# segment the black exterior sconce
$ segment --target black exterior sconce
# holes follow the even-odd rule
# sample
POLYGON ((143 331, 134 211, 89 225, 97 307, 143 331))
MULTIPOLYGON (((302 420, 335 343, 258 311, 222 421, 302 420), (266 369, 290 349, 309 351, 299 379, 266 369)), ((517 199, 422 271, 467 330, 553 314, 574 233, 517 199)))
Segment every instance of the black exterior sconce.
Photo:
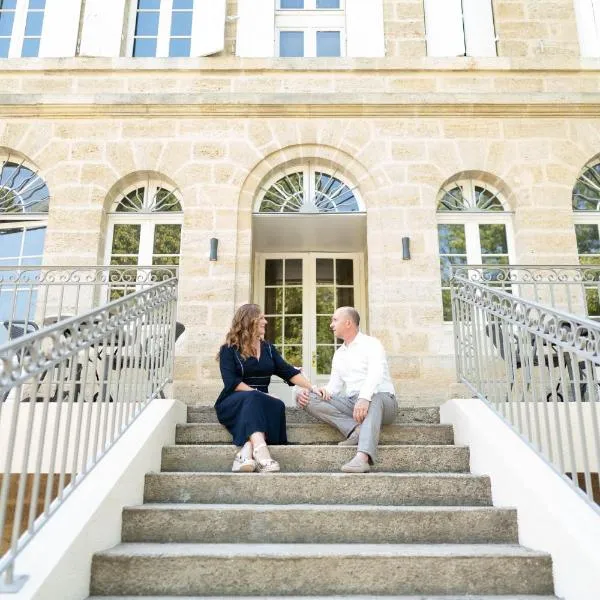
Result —
POLYGON ((216 238, 210 238, 210 245, 209 260, 212 261, 217 261, 218 259, 218 244, 219 240, 216 238))
POLYGON ((402 259, 405 260, 409 260, 411 259, 410 248, 410 238, 408 237, 403 237, 402 240, 402 259))

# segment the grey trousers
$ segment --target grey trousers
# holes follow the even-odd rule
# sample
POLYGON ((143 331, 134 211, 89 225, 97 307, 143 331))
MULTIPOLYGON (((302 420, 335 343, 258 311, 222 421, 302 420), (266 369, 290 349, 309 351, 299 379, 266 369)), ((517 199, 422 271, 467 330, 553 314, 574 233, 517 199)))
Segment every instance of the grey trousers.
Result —
MULTIPOLYGON (((375 459, 378 445, 381 425, 394 422, 398 407, 395 395, 385 392, 381 392, 373 395, 367 415, 360 427, 358 450, 369 455, 371 464, 375 459)), ((333 395, 330 401, 325 401, 316 394, 312 393, 309 396, 309 403, 304 410, 316 418, 338 429, 347 438, 358 424, 353 418, 354 406, 358 399, 357 395, 348 396, 344 394, 333 395)))

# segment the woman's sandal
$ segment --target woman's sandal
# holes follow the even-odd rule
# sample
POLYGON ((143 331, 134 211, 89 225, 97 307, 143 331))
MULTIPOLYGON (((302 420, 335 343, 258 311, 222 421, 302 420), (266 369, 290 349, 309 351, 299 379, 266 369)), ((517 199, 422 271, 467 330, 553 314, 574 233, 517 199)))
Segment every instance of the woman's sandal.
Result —
POLYGON ((257 457, 257 450, 267 446, 265 443, 254 448, 253 452, 253 456, 256 462, 256 470, 263 473, 270 472, 280 472, 280 466, 278 462, 271 458, 262 460, 257 457))
POLYGON ((252 458, 243 456, 241 451, 235 455, 232 468, 232 472, 243 472, 247 473, 254 472, 257 468, 257 462, 252 458))

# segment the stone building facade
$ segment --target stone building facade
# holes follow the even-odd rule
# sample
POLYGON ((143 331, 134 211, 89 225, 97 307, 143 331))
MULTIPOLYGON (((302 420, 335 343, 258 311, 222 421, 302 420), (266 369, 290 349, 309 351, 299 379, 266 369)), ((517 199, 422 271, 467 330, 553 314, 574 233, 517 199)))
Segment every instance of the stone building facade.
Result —
MULTIPOLYGON (((441 3, 418 0, 342 0, 332 18, 351 10, 363 11, 376 34, 380 13, 382 40, 345 56, 296 57, 252 56, 252 28, 244 18, 265 0, 228 0, 223 18, 210 14, 222 27, 210 56, 153 57, 133 56, 129 37, 134 36, 137 2, 125 3, 113 50, 83 37, 102 21, 90 0, 83 15, 70 0, 76 15, 75 47, 34 57, 10 56, 1 60, 0 147, 5 165, 22 164, 42 178, 51 194, 47 214, 25 215, 26 226, 12 216, 1 227, 46 226, 42 262, 49 265, 93 265, 161 258, 180 263, 179 319, 187 330, 177 346, 176 395, 189 403, 212 403, 221 384, 214 356, 237 305, 249 301, 267 303, 272 337, 315 379, 335 344, 324 332, 329 309, 350 299, 362 309, 365 330, 384 341, 401 402, 433 404, 444 400, 455 377, 451 323, 445 322, 440 262, 507 262, 519 264, 577 264, 586 250, 576 234, 576 223, 598 226, 600 216, 592 210, 573 211, 573 189, 582 175, 600 163, 600 60, 592 34, 600 35, 600 6, 591 0, 496 0, 490 1, 493 56, 468 55, 469 35, 464 29, 463 56, 446 56, 431 37, 437 24, 428 20, 441 3), (178 199, 167 211, 156 207, 163 189, 178 199), (140 190, 147 190, 135 210, 118 208, 140 190), (156 240, 174 233, 181 243, 166 240, 166 249, 156 253, 156 240), (210 238, 218 239, 217 261, 209 260, 210 238), (139 234, 131 250, 125 235, 133 226, 139 234), (590 30, 585 16, 598 13, 597 30, 590 30), (409 260, 402 240, 409 238, 409 260), (284 204, 293 196, 299 206, 284 204)), ((283 9, 271 0, 275 14, 274 54, 284 50, 277 23, 283 9)), ((313 6, 306 30, 318 29, 322 13, 313 6)), ((353 43, 350 21, 343 21, 341 45, 353 43)), ((50 24, 53 1, 45 1, 50 24)), ((205 10, 208 2, 196 2, 195 10, 205 10)))

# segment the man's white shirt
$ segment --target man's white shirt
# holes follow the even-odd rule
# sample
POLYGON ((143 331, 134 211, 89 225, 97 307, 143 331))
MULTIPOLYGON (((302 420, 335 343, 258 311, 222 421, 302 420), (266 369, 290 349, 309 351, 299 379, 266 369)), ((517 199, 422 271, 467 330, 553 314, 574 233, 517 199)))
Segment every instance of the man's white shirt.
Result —
POLYGON ((384 392, 395 394, 394 387, 390 377, 385 351, 380 341, 375 338, 359 332, 352 342, 348 344, 344 343, 336 351, 333 357, 331 376, 326 388, 331 395, 344 392, 348 395, 358 394, 359 398, 370 400, 375 393, 384 392))

